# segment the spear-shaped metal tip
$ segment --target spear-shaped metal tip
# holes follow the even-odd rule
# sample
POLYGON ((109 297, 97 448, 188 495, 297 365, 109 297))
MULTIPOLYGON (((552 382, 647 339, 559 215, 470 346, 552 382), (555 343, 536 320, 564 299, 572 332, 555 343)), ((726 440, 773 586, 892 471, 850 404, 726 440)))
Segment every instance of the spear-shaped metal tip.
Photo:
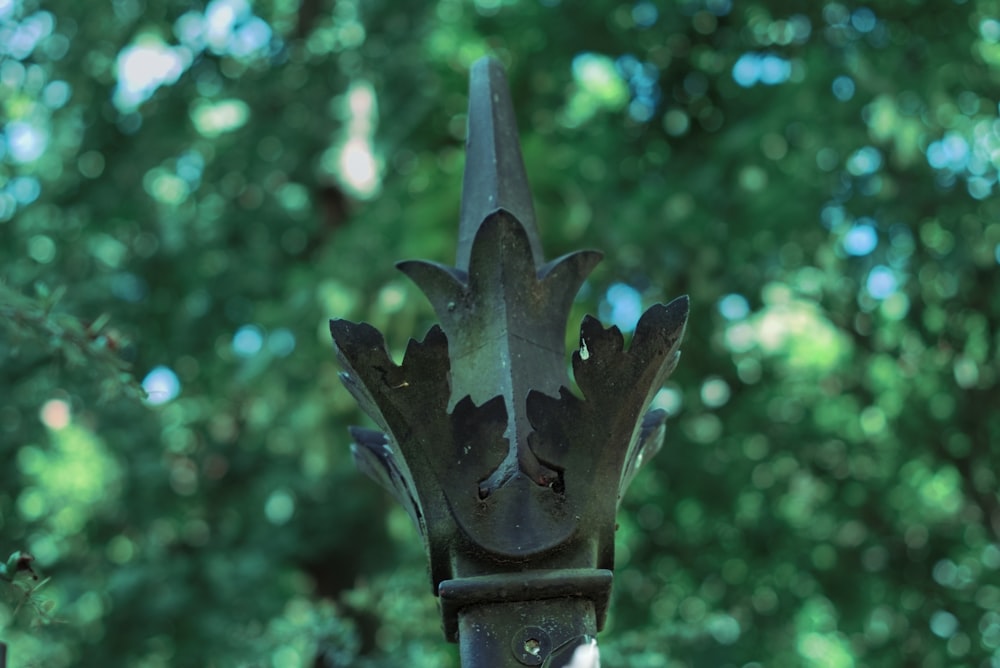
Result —
POLYGON ((526 231, 536 268, 542 264, 543 256, 530 192, 519 142, 514 110, 503 66, 496 59, 484 57, 474 63, 471 69, 465 166, 456 267, 468 271, 473 241, 480 226, 486 217, 500 208, 509 212, 520 222, 526 231))

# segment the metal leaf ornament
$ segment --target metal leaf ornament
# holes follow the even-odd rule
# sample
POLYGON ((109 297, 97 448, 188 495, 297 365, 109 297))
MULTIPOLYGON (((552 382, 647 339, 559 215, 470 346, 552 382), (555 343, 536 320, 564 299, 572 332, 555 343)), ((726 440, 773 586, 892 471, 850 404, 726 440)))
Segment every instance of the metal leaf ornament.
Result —
POLYGON ((580 346, 571 359, 581 398, 571 393, 563 346, 566 323, 575 295, 602 254, 582 250, 545 263, 517 136, 514 113, 502 67, 493 59, 482 59, 473 66, 470 85, 469 130, 456 266, 416 260, 397 265, 425 292, 440 321, 421 341, 411 340, 400 365, 393 363, 382 335, 371 325, 332 319, 330 326, 345 385, 379 430, 355 428, 353 452, 360 468, 390 491, 409 512, 425 541, 435 593, 441 593, 447 637, 467 643, 473 610, 484 604, 513 605, 528 599, 586 601, 590 611, 581 622, 552 628, 561 655, 588 642, 601 626, 610 591, 614 546, 614 517, 622 494, 641 464, 654 454, 662 443, 666 414, 648 406, 676 364, 688 314, 687 297, 653 306, 642 315, 627 350, 621 332, 588 316, 581 325, 580 346))

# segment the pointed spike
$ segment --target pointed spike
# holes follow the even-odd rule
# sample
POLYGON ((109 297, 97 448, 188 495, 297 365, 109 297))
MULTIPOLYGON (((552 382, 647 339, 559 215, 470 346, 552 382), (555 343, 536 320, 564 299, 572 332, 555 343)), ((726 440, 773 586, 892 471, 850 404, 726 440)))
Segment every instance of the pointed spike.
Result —
POLYGON ((533 206, 520 146, 514 110, 503 66, 497 60, 486 57, 475 62, 471 69, 468 117, 468 133, 456 267, 468 271, 472 245, 480 225, 490 213, 502 208, 511 213, 525 228, 536 267, 541 264, 543 257, 533 206))

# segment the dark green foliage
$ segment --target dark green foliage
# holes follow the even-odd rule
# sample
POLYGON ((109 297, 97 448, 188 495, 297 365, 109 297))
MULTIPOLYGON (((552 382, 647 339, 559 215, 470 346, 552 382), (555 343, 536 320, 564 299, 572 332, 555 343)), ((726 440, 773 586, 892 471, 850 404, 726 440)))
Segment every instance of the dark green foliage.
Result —
POLYGON ((431 308, 392 264, 411 257, 452 264, 459 209, 467 68, 480 54, 495 53, 507 64, 546 257, 591 247, 606 253, 573 307, 566 343, 577 347, 577 324, 588 311, 628 329, 631 309, 689 293, 692 308, 680 365, 654 404, 671 412, 665 448, 633 482, 621 510, 614 603, 601 647, 609 666, 1000 666, 1000 384, 1000 198, 995 197, 1000 150, 1000 8, 994 0, 831 2, 692 0, 670 2, 265 0, 235 15, 243 43, 224 30, 194 39, 193 22, 206 6, 169 0, 0 0, 0 549, 31 553, 45 588, 29 595, 0 580, 0 640, 9 644, 8 666, 455 666, 454 648, 444 644, 418 538, 405 511, 353 468, 346 425, 364 422, 337 375, 326 325, 328 317, 370 322, 383 332, 398 363, 409 337, 422 338, 434 320, 431 308), (140 70, 165 75, 147 101, 116 98, 119 53, 134 45, 158 45, 140 70), (181 392, 144 398, 138 385, 160 365, 175 373, 181 392))

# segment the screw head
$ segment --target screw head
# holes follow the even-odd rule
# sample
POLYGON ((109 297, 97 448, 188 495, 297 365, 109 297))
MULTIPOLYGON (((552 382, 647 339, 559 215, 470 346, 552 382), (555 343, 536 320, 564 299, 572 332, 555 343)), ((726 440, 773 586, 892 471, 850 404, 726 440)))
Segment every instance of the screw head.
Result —
POLYGON ((511 641, 511 647, 514 657, 522 664, 528 666, 540 666, 552 650, 551 641, 547 633, 540 627, 531 626, 522 628, 513 635, 511 641))

